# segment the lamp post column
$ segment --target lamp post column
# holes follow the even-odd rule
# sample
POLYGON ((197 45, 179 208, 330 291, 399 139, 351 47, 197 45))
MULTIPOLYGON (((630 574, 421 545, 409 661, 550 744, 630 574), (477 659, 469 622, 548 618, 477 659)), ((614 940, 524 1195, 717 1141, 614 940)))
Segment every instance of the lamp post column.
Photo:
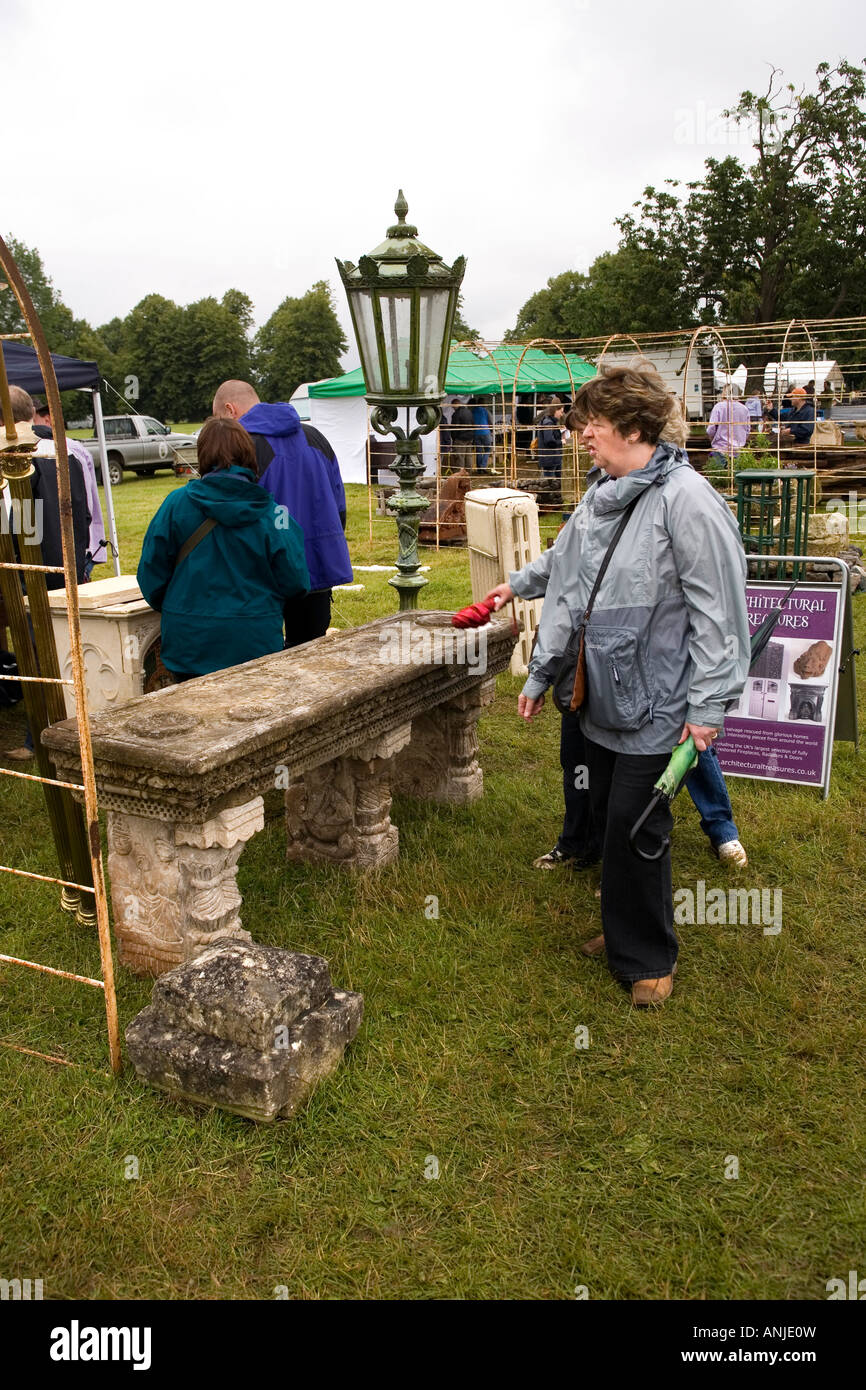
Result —
POLYGON ((427 579, 420 571, 418 541, 420 516, 429 504, 417 487, 417 483, 424 470, 420 438, 396 440, 396 455, 395 469, 399 478, 399 490, 388 499, 387 507, 396 520, 398 532, 397 574, 388 581, 399 592, 399 611, 416 610, 419 592, 427 583, 427 579))
POLYGON ((428 499, 418 490, 417 483, 424 471, 421 436, 435 429, 441 418, 441 407, 433 403, 418 407, 417 414, 418 423, 408 436, 395 422, 398 413, 395 407, 379 405, 372 412, 372 424, 378 433, 392 433, 395 437, 395 462, 393 466, 399 480, 399 490, 388 499, 387 508, 396 521, 398 532, 397 573, 388 583, 398 591, 400 612, 417 609, 419 591, 429 582, 420 571, 418 539, 420 517, 429 505, 428 499))

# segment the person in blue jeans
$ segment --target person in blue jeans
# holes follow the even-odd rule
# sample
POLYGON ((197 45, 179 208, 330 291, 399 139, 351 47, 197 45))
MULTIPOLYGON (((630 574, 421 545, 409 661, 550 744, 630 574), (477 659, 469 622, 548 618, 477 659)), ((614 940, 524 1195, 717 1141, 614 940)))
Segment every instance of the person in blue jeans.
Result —
MULTIPOLYGON (((533 868, 548 869, 570 865, 585 869, 601 859, 602 841, 593 829, 589 794, 581 771, 586 769, 585 745, 579 722, 579 714, 562 715, 560 751, 565 809, 562 831, 553 849, 534 861, 533 868)), ((722 862, 740 868, 747 864, 746 852, 739 839, 725 780, 713 747, 699 754, 698 764, 685 780, 685 785, 701 818, 700 825, 714 852, 722 862)))
POLYGON ((491 422, 489 413, 479 397, 473 396, 469 402, 475 427, 474 434, 476 472, 487 472, 492 443, 491 422))

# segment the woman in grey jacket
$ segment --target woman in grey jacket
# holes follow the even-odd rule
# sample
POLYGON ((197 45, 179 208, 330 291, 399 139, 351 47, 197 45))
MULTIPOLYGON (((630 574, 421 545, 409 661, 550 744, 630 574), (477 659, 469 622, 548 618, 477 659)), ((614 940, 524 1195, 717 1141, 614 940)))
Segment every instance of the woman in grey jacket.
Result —
MULTIPOLYGON (((592 587, 625 508, 636 503, 600 587, 586 631, 587 697, 581 712, 594 824, 604 828, 602 880, 602 935, 585 945, 585 955, 606 951, 611 973, 630 985, 635 1007, 663 1003, 671 994, 678 949, 674 931, 670 855, 650 863, 631 854, 627 836, 675 746, 691 733, 701 751, 722 733, 725 705, 742 692, 749 666, 749 634, 744 586, 747 567, 738 530, 728 506, 691 467, 681 447, 660 440, 670 421, 671 399, 660 377, 651 369, 616 368, 587 383, 576 396, 574 411, 583 426, 583 443, 603 471, 559 535, 550 558, 546 594, 528 678, 518 702, 518 714, 530 721, 541 710, 573 629, 582 623, 592 587)), ((670 811, 660 807, 647 823, 646 832, 655 841, 671 832, 670 811)), ((532 576, 510 574, 508 587, 520 597, 532 597, 532 576)))

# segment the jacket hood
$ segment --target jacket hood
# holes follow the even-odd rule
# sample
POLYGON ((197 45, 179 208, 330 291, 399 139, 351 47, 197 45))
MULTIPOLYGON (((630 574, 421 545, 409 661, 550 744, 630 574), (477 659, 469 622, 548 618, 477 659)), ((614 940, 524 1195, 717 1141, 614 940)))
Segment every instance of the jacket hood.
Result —
POLYGON ((277 403, 260 403, 254 406, 241 417, 240 422, 248 432, 274 437, 282 437, 297 433, 300 429, 301 423, 297 410, 289 403, 279 402, 277 403))
POLYGON ((655 452, 644 467, 617 479, 604 474, 598 483, 594 501, 596 510, 600 513, 620 509, 629 504, 640 492, 653 485, 661 486, 676 469, 692 467, 684 450, 674 444, 662 441, 657 446, 655 452))
POLYGON ((186 488, 188 498, 207 516, 228 527, 237 528, 256 523, 269 511, 273 504, 270 496, 257 486, 252 471, 233 465, 230 469, 219 470, 189 482, 186 488))

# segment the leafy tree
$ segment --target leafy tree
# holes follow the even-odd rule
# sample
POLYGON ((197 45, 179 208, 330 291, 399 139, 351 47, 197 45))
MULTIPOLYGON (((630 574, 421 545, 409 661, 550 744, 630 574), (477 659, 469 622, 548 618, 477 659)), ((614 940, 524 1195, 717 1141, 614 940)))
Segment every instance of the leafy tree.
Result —
POLYGON ((255 358, 261 397, 271 400, 288 400, 299 384, 342 374, 340 357, 349 347, 336 313, 330 284, 319 280, 301 297, 284 299, 255 337, 255 358))
POLYGON ((464 315, 465 308, 463 295, 461 291, 458 295, 457 305, 452 330, 452 339, 461 342, 473 343, 481 339, 481 334, 475 329, 469 327, 464 315))
POLYGON ((158 294, 149 294, 132 309, 124 321, 122 356, 126 374, 134 375, 138 385, 137 399, 132 402, 138 410, 152 414, 163 420, 184 418, 194 376, 196 349, 185 330, 185 313, 177 304, 158 294))
POLYGON ((122 349, 124 341, 124 320, 117 316, 95 331, 111 353, 119 353, 122 349))
MULTIPOLYGON (((795 317, 818 318, 866 314, 866 69, 842 60, 834 67, 822 62, 817 69, 815 91, 796 90, 774 70, 762 95, 743 91, 736 106, 725 114, 734 125, 754 131, 753 157, 747 167, 737 156, 706 159, 703 179, 682 185, 671 179, 666 189, 647 188, 633 210, 616 221, 621 236, 617 251, 599 257, 585 277, 570 271, 555 277, 523 306, 510 336, 588 336, 598 333, 660 330, 706 322, 771 322, 795 317)), ((779 346, 775 339, 755 345, 747 360, 752 381, 779 346)))
POLYGON ((671 260, 662 260, 649 249, 625 246, 615 252, 604 253, 594 261, 587 274, 570 270, 550 279, 546 288, 530 298, 519 312, 516 324, 507 336, 510 341, 525 341, 538 337, 561 339, 601 336, 617 332, 650 332, 688 321, 689 308, 681 292, 681 268, 671 260))
POLYGON ((245 335, 247 335, 252 331, 254 318, 254 309, 252 301, 246 293, 234 288, 229 288, 224 294, 221 301, 222 307, 226 310, 236 319, 245 335))
POLYGON ((198 419, 210 413, 214 394, 221 381, 231 378, 249 379, 252 374, 251 346, 242 320, 252 321, 252 305, 247 296, 238 291, 228 291, 221 303, 213 297, 204 298, 183 309, 183 335, 184 349, 179 369, 183 383, 185 405, 184 418, 198 419), (235 296, 233 310, 225 303, 229 296, 235 296), (245 301, 238 316, 238 300, 245 301))
MULTIPOLYGON (((38 250, 27 246, 12 236, 6 238, 6 243, 14 258, 29 292, 45 333, 51 352, 71 353, 75 333, 73 313, 67 308, 46 272, 38 250)), ((0 294, 0 333, 26 332, 26 325, 11 287, 0 294)))

